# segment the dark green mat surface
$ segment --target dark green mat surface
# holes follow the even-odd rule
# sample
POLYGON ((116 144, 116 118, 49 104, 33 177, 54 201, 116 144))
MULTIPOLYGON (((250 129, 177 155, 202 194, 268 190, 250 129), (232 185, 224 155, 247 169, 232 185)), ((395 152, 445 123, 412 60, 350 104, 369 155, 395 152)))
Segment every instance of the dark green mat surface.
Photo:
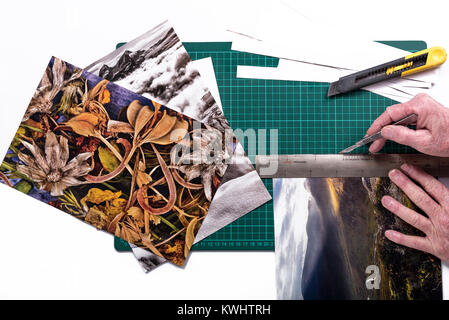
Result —
MULTIPOLYGON (((332 98, 327 98, 328 84, 324 83, 275 80, 243 79, 236 78, 237 65, 246 65, 276 67, 278 63, 278 58, 268 57, 230 50, 232 43, 183 43, 193 60, 211 57, 213 62, 224 112, 232 128, 246 130, 251 128, 255 130, 265 129, 268 142, 270 129, 278 130, 279 146, 279 154, 334 154, 352 144, 362 136, 373 120, 395 101, 362 90, 332 98)), ((193 250, 274 250, 273 203, 269 202, 195 245, 193 250)), ((397 41, 384 43, 412 52, 426 49, 426 43, 422 41, 397 41)), ((413 150, 389 142, 384 152, 397 153, 405 153, 413 150)), ((129 245, 116 237, 115 246, 118 251, 129 251, 129 245)), ((272 192, 272 180, 264 179, 265 186, 272 192)), ((359 148, 357 153, 366 153, 368 148, 359 148)), ((248 152, 245 142, 244 149, 248 152)))

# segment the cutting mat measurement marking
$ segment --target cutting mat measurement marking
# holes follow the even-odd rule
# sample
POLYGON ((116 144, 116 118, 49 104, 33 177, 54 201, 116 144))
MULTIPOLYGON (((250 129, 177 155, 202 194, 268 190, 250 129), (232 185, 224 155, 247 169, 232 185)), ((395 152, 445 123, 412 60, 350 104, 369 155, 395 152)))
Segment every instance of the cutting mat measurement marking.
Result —
MULTIPOLYGON (((210 43, 208 47, 204 45, 199 49, 195 43, 184 44, 193 60, 209 57, 212 59, 225 115, 233 128, 248 129, 279 129, 279 154, 333 154, 354 143, 356 137, 362 137, 373 120, 395 101, 364 91, 359 91, 329 99, 327 97, 328 84, 308 82, 236 78, 237 65, 258 65, 266 58, 242 52, 230 51, 231 44, 219 43, 210 43)), ((274 250, 273 204, 269 202, 202 241, 195 246, 197 250, 206 249, 274 250), (247 241, 262 245, 236 246, 247 241), (226 247, 219 247, 224 240, 228 243, 226 247)), ((427 45, 421 41, 397 42, 388 44, 413 51, 425 49, 427 45)), ((414 153, 412 149, 394 144, 388 142, 385 151, 391 153, 414 153)), ((263 179, 267 188, 272 195, 272 179, 263 179)), ((362 148, 357 152, 368 153, 367 148, 362 148)))
MULTIPOLYGON (((330 99, 327 98, 328 84, 324 83, 256 79, 242 79, 236 78, 237 65, 247 65, 277 67, 278 58, 268 57, 230 50, 231 43, 183 43, 193 60, 211 57, 212 59, 225 115, 233 128, 248 129, 278 129, 279 141, 279 154, 335 154, 355 142, 357 138, 362 137, 373 120, 395 101, 364 91, 357 91, 330 99)), ((271 201, 217 232, 194 246, 194 250, 274 250, 273 206, 271 201)), ((400 41, 385 43, 409 51, 418 51, 427 48, 424 41, 400 41)), ((389 153, 415 153, 412 149, 387 142, 385 151, 389 153)), ((272 179, 263 179, 266 187, 272 195, 272 179)), ((367 147, 356 150, 362 153, 368 153, 367 147)))

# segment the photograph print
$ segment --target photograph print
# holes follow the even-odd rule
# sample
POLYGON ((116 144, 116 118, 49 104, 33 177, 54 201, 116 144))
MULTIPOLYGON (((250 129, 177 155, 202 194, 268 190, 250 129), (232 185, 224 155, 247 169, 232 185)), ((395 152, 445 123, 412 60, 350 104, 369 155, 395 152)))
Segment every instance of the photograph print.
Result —
POLYGON ((300 299, 311 300, 328 299, 424 300, 442 300, 442 284, 441 261, 432 255, 393 243, 384 236, 385 231, 391 229, 412 235, 424 235, 382 206, 381 200, 384 195, 389 195, 408 207, 423 214, 398 187, 387 178, 352 178, 317 178, 273 179, 274 197, 276 270, 277 299, 300 299))
MULTIPOLYGON (((168 21, 164 21, 139 37, 129 42, 102 58, 88 66, 86 70, 154 101, 158 102, 201 122, 219 130, 231 129, 220 107, 216 102, 174 30, 168 21)), ((215 197, 211 204, 208 216, 198 234, 197 240, 203 239, 226 226, 270 200, 271 196, 247 156, 241 144, 237 143, 233 151, 230 163, 215 197), (245 193, 245 197, 232 198, 236 193, 240 194, 245 193)), ((142 266, 147 272, 159 265, 158 260, 151 251, 138 249, 131 245, 142 266)))
POLYGON ((52 58, 33 96, 1 166, 0 177, 4 183, 28 195, 63 211, 101 230, 108 232, 179 266, 183 265, 227 169, 226 163, 235 147, 234 143, 225 141, 224 133, 190 118, 178 112, 56 58, 52 58))

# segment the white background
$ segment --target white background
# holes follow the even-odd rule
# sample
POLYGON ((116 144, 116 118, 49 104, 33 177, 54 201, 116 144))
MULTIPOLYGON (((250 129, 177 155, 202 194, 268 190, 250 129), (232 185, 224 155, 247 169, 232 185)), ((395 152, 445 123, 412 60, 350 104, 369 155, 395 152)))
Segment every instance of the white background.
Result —
MULTIPOLYGON (((78 221, 66 214, 5 186, 0 185, 0 298, 95 298, 226 299, 275 299, 274 252, 194 252, 183 270, 167 264, 148 274, 144 274, 132 255, 125 253, 119 254, 114 250, 112 237, 78 221)), ((158 20, 170 18, 182 41, 221 41, 231 39, 224 30, 235 21, 240 22, 253 15, 258 1, 130 1, 15 1, 1 1, 0 9, 0 155, 2 159, 49 59, 53 55, 81 67, 85 66, 111 51, 117 42, 130 40, 143 33, 158 20)), ((425 40, 432 43, 448 39, 447 1, 333 1, 315 0, 304 2, 302 14, 313 20, 343 26, 356 37, 363 37, 374 40, 425 40)), ((298 29, 298 42, 302 31, 298 29)))

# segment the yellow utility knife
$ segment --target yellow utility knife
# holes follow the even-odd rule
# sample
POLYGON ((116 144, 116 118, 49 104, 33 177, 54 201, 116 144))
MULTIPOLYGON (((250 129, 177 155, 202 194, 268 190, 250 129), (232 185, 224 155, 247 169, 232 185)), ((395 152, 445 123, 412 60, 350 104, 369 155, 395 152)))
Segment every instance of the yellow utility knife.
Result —
POLYGON ((414 53, 407 56, 381 65, 348 75, 331 84, 328 91, 328 97, 358 89, 382 81, 401 76, 402 77, 426 70, 437 67, 445 62, 447 57, 445 49, 441 47, 434 47, 414 53))

